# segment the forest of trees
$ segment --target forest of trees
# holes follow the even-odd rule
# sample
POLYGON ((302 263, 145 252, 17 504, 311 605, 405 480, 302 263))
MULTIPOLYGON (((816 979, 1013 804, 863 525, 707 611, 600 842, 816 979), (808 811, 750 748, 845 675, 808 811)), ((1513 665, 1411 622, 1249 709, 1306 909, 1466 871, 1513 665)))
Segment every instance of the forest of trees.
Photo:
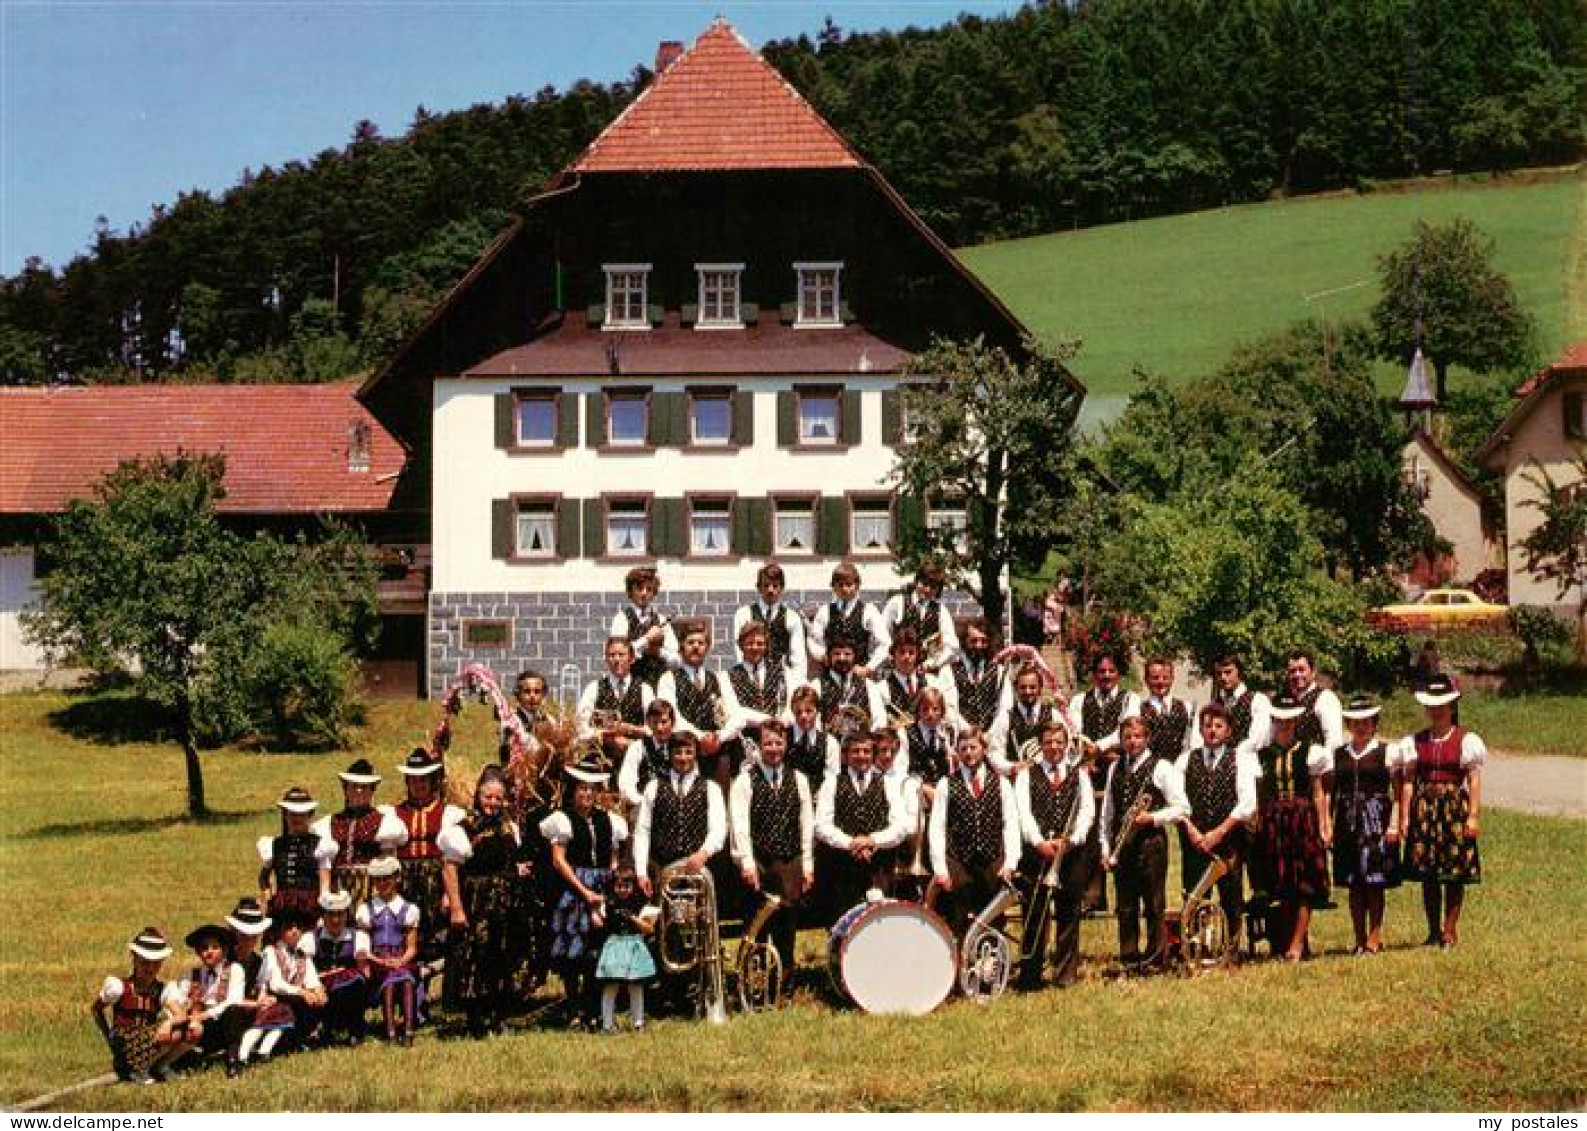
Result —
MULTIPOLYGON (((952 245, 1346 186, 1440 170, 1487 171, 1579 160, 1587 39, 1577 0, 1076 0, 1030 6, 1005 19, 962 18, 943 28, 849 35, 829 20, 815 37, 768 44, 765 54, 952 245)), ((420 108, 402 138, 383 138, 368 121, 357 124, 346 147, 248 173, 222 194, 190 191, 125 233, 100 223, 90 252, 59 268, 34 260, 0 284, 0 378, 10 382, 176 380, 329 380, 377 366, 478 255, 520 201, 542 188, 651 78, 641 67, 625 83, 576 85, 439 115, 420 108)))

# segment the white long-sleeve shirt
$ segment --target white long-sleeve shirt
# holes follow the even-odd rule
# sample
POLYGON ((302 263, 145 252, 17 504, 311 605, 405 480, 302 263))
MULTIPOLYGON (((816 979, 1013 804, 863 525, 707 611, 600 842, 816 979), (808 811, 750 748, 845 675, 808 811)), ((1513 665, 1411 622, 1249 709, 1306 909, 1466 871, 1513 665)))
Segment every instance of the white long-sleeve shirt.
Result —
MULTIPOLYGON (((838 774, 830 774, 823 782, 816 797, 814 835, 818 840, 840 851, 848 851, 854 838, 837 826, 835 814, 835 800, 839 778, 844 775, 849 776, 857 793, 862 794, 869 788, 871 776, 877 773, 871 769, 861 776, 848 768, 843 768, 838 774)), ((879 775, 882 780, 888 811, 888 821, 885 827, 870 835, 874 846, 880 850, 902 843, 911 830, 906 823, 906 816, 898 782, 885 775, 879 775)))
POLYGON ((265 948, 259 982, 275 997, 300 997, 305 989, 322 989, 321 982, 316 970, 313 958, 299 947, 296 955, 287 954, 284 959, 279 944, 265 948))
MULTIPOLYGON (((691 667, 681 664, 675 669, 664 673, 657 682, 656 697, 673 705, 675 717, 674 733, 685 733, 697 736, 713 732, 700 730, 686 718, 679 704, 677 687, 680 680, 696 681, 697 677, 704 677, 708 669, 691 667)), ((746 723, 743 710, 731 685, 731 681, 725 673, 714 673, 722 704, 724 723, 713 731, 724 741, 738 737, 746 723)))
MULTIPOLYGON (((679 663, 681 654, 678 641, 671 622, 667 621, 663 626, 663 638, 660 654, 661 659, 671 668, 679 663)), ((637 613, 643 613, 638 607, 630 603, 625 605, 614 614, 608 635, 632 639, 629 635, 629 623, 625 610, 632 608, 637 613)), ((636 657, 646 654, 648 650, 637 640, 633 640, 636 657)))
MULTIPOLYGON (((997 788, 1002 796, 1002 868, 1015 868, 1020 857, 1020 821, 1013 789, 1007 779, 983 763, 973 772, 964 766, 957 772, 968 787, 978 779, 982 789, 997 788)), ((952 774, 939 779, 928 822, 928 843, 933 874, 941 881, 949 878, 947 831, 949 820, 952 774)))
MULTIPOLYGON (((1183 780, 1173 763, 1159 758, 1153 769, 1151 781, 1164 799, 1164 806, 1150 812, 1152 824, 1159 829, 1189 816, 1189 803, 1184 793, 1183 780)), ((1148 750, 1132 759, 1120 758, 1110 766, 1102 805, 1100 835, 1101 850, 1104 856, 1111 854, 1113 841, 1112 828, 1115 818, 1113 802, 1113 783, 1118 773, 1137 773, 1145 759, 1151 756, 1148 750)))
POLYGON ((643 801, 640 779, 640 772, 653 738, 648 735, 644 738, 632 740, 626 749, 617 780, 618 791, 623 800, 637 808, 643 801))
MULTIPOLYGON (((730 797, 730 820, 731 854, 740 871, 758 871, 753 850, 751 805, 753 794, 752 774, 763 772, 762 768, 746 765, 733 780, 730 797)), ((799 796, 801 865, 806 876, 814 876, 814 808, 808 781, 804 774, 783 765, 778 767, 777 773, 793 775, 799 796)))
MULTIPOLYGON (((1079 757, 1065 757, 1055 764, 1041 759, 1017 776, 1013 787, 1022 836, 1026 844, 1034 847, 1050 839, 1043 836, 1034 814, 1031 799, 1031 775, 1038 773, 1044 774, 1053 784, 1054 790, 1066 782, 1071 775, 1080 771, 1081 761, 1079 757)), ((1068 838, 1072 847, 1079 847, 1085 842, 1095 818, 1096 807, 1092 789, 1083 780, 1077 789, 1077 809, 1073 830, 1068 838)))
MULTIPOLYGON (((634 677, 630 675, 620 682, 608 672, 599 679, 588 682, 581 695, 576 710, 577 735, 582 739, 599 735, 593 721, 597 698, 603 682, 611 685, 614 693, 620 702, 634 677)), ((646 711, 656 696, 648 684, 639 681, 641 689, 641 705, 646 711)))
MULTIPOLYGON (((1224 758, 1235 757, 1236 804, 1229 816, 1238 822, 1250 821, 1257 811, 1256 781, 1261 775, 1260 763, 1253 750, 1242 744, 1238 749, 1227 745, 1217 749, 1208 770, 1217 770, 1224 758)), ((1174 763, 1176 771, 1188 790, 1189 770, 1192 759, 1206 760, 1207 750, 1203 747, 1198 747, 1179 756, 1174 763)), ((1211 829, 1199 829, 1204 834, 1211 829)), ((1188 806, 1189 800, 1187 791, 1186 800, 1188 806)), ((1185 820, 1190 820, 1188 811, 1185 820)))
POLYGON ((1322 746, 1328 751, 1332 751, 1345 742, 1345 734, 1341 703, 1335 692, 1327 688, 1321 688, 1312 708, 1322 731, 1322 746))
MULTIPOLYGON (((936 624, 922 626, 920 631, 923 667, 929 663, 933 670, 950 664, 960 653, 960 645, 952 616, 945 603, 938 599, 936 624), (940 644, 929 659, 926 653, 927 639, 933 635, 939 636, 940 644)), ((912 594, 894 593, 884 604, 881 615, 889 640, 896 636, 907 609, 918 603, 912 594)))
MULTIPOLYGON (((1141 705, 1139 697, 1133 692, 1115 687, 1114 695, 1123 696, 1123 705, 1118 718, 1119 725, 1126 719, 1140 715, 1141 705)), ((1084 729, 1084 714, 1083 709, 1086 697, 1091 691, 1073 696, 1069 705, 1070 714, 1076 727, 1084 729)), ((1119 744, 1119 735, 1117 727, 1105 735, 1089 736, 1100 751, 1106 752, 1114 750, 1119 744)))
POLYGON ((758 606, 767 622, 775 623, 779 616, 789 635, 789 652, 784 662, 786 685, 791 687, 803 683, 807 679, 809 652, 806 624, 802 615, 790 605, 780 602, 774 611, 758 600, 752 603, 741 606, 735 611, 732 628, 736 662, 744 662, 743 654, 737 643, 741 630, 754 619, 752 610, 758 606))
MULTIPOLYGON (((641 805, 633 837, 634 866, 637 873, 644 876, 650 865, 650 849, 656 794, 660 786, 676 789, 681 795, 691 789, 700 772, 696 768, 681 780, 673 771, 646 784, 642 794, 641 805)), ((728 817, 725 802, 720 788, 715 781, 706 780, 707 809, 707 830, 705 839, 700 850, 708 857, 713 856, 725 846, 728 832, 728 817)), ((675 861, 661 861, 664 868, 675 861)))
MULTIPOLYGON (((407 843, 408 837, 407 829, 391 805, 383 804, 374 807, 381 817, 375 838, 382 852, 388 853, 407 843)), ((333 856, 341 850, 342 846, 336 842, 332 834, 332 816, 325 816, 311 825, 311 832, 335 846, 333 856)))
POLYGON ((812 618, 807 639, 809 656, 815 663, 824 665, 826 660, 826 636, 833 604, 839 604, 845 615, 851 615, 856 604, 860 606, 862 625, 870 635, 871 648, 868 656, 856 655, 856 664, 870 668, 878 667, 887 657, 890 648, 891 636, 880 610, 873 604, 856 597, 853 602, 824 602, 812 618))

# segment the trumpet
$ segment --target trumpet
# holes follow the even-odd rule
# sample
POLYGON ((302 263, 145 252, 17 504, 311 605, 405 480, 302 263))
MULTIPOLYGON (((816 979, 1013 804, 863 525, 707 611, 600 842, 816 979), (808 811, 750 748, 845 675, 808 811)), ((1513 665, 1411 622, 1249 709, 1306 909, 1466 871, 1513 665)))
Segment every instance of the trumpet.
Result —
POLYGON ((1115 868, 1123 852, 1135 836, 1138 828, 1137 817, 1150 810, 1151 796, 1149 790, 1143 786, 1126 811, 1119 827, 1119 834, 1113 845, 1107 861, 1109 869, 1115 868))
POLYGON ((657 949, 662 966, 670 974, 678 975, 698 971, 702 1010, 707 1021, 713 1024, 723 1024, 727 1021, 723 965, 715 884, 708 870, 688 872, 683 861, 677 861, 662 871, 659 899, 661 912, 657 949))

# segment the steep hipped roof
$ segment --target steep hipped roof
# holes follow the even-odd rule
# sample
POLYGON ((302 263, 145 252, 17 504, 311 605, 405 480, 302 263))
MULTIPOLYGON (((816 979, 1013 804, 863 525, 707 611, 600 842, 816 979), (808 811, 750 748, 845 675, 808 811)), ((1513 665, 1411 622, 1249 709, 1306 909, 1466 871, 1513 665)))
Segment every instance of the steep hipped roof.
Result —
POLYGON ((354 383, 317 385, 151 385, 0 389, 0 513, 32 514, 61 512, 71 500, 90 497, 96 483, 123 460, 157 455, 224 453, 226 496, 217 509, 234 513, 364 513, 386 509, 405 458, 400 446, 355 398, 354 383), (367 448, 367 471, 350 470, 350 450, 360 438, 367 448))
POLYGON ((1504 471, 1504 465, 1501 457, 1506 446, 1528 416, 1533 412, 1555 385, 1567 379, 1587 376, 1587 340, 1570 345, 1556 361, 1527 379, 1514 393, 1519 402, 1475 453, 1475 459, 1482 466, 1493 471, 1504 471))
POLYGON ((1408 369, 1406 382, 1398 401, 1401 408, 1416 408, 1436 406, 1438 401, 1431 390, 1428 378, 1426 360, 1420 347, 1418 346, 1408 369))
POLYGON ((570 166, 569 173, 638 172, 816 168, 858 168, 864 163, 789 83, 723 20, 718 19, 605 129, 570 166))

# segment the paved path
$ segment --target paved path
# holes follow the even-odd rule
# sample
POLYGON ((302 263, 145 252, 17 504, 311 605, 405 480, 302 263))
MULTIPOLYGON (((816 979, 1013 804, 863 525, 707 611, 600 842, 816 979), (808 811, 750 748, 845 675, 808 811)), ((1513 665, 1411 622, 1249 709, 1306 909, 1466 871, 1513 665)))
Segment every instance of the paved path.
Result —
POLYGON ((1587 759, 1559 756, 1539 756, 1513 755, 1497 752, 1492 754, 1483 775, 1482 786, 1483 804, 1535 814, 1587 818, 1587 759))

